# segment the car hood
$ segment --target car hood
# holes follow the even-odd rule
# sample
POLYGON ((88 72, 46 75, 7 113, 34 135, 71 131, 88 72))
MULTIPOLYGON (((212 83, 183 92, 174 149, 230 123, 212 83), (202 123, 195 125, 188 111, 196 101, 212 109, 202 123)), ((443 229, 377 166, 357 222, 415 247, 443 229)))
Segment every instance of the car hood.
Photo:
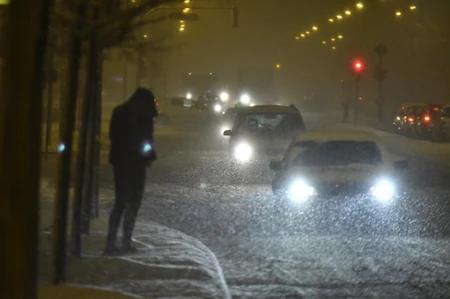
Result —
POLYGON ((389 170, 382 166, 374 166, 355 164, 357 165, 324 167, 297 167, 290 169, 287 173, 288 181, 293 180, 296 178, 304 179, 309 184, 314 187, 319 194, 336 194, 347 193, 356 194, 368 192, 378 180, 385 178, 389 178, 389 170))
POLYGON ((376 166, 361 164, 350 164, 352 165, 340 166, 324 166, 302 167, 292 167, 288 172, 289 176, 305 176, 315 181, 328 182, 361 182, 374 179, 388 172, 388 168, 381 166, 376 166))

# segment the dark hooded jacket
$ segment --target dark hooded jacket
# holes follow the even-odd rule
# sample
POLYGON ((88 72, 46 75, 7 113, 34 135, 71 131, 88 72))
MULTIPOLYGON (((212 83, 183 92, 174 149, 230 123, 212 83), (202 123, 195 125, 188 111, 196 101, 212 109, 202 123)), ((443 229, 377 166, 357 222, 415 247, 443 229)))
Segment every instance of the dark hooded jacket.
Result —
POLYGON ((150 90, 143 88, 138 88, 127 102, 116 107, 113 112, 110 124, 110 128, 109 135, 111 143, 109 161, 112 164, 121 164, 148 163, 156 158, 155 148, 153 137, 153 118, 157 116, 157 111, 155 101, 153 94, 150 90), (144 144, 151 144, 151 151, 147 152, 143 151, 144 144))

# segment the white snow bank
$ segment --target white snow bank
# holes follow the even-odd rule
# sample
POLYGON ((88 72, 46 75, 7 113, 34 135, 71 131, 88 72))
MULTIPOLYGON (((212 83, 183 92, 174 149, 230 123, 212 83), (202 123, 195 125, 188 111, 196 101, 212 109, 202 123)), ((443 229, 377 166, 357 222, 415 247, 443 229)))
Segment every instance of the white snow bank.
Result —
MULTIPOLYGON (((135 229, 134 238, 135 246, 140 249, 137 253, 128 255, 112 257, 103 257, 101 254, 106 238, 107 217, 93 221, 90 236, 83 236, 82 245, 83 259, 78 259, 68 256, 66 275, 68 283, 79 285, 93 285, 141 296, 145 298, 163 298, 184 297, 207 298, 231 298, 220 266, 214 254, 201 242, 180 232, 155 223, 148 223, 138 222, 135 229)), ((50 257, 51 235, 43 232, 40 239, 40 279, 42 283, 49 283, 51 279, 51 261, 50 257)))
POLYGON ((116 291, 108 290, 99 288, 91 287, 85 287, 65 285, 56 286, 52 285, 43 285, 39 287, 38 294, 38 299, 124 299, 143 298, 141 297, 135 296, 116 291))

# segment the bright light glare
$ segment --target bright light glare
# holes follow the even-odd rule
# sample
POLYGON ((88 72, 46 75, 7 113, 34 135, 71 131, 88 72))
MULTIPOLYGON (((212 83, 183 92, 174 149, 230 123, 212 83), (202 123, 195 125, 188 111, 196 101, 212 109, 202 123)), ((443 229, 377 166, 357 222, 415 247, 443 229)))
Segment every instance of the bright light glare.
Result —
POLYGON ((239 143, 235 148, 234 154, 236 159, 241 162, 248 162, 252 156, 253 155, 253 151, 250 145, 246 143, 239 143))
POLYGON ((397 16, 401 16, 402 14, 402 12, 398 11, 394 14, 397 16))
POLYGON ((362 9, 364 6, 362 2, 358 2, 356 5, 356 6, 358 9, 362 9))
POLYGON ((146 153, 150 152, 152 148, 150 144, 149 143, 145 143, 143 147, 143 152, 146 153))
POLYGON ((315 32, 316 30, 317 32, 318 28, 317 26, 313 26, 312 28, 315 32))
POLYGON ((187 99, 192 99, 192 94, 191 93, 187 93, 186 96, 187 99))
POLYGON ((250 103, 250 99, 249 95, 245 94, 243 94, 240 98, 241 103, 244 104, 248 104, 250 103))
POLYGON ((222 110, 222 106, 220 104, 216 104, 214 107, 214 111, 216 112, 220 112, 222 110))
POLYGON ((347 15, 351 15, 351 11, 350 10, 346 10, 345 13, 347 15))
POLYGON ((330 18, 329 21, 330 23, 334 22, 334 19, 330 18))
POLYGON ((62 141, 61 144, 60 142, 57 148, 57 152, 59 153, 62 153, 65 149, 65 145, 62 141))
POLYGON ((316 195, 316 192, 314 188, 302 180, 297 180, 292 183, 289 190, 289 196, 292 200, 299 201, 304 201, 310 196, 316 195))
POLYGON ((222 92, 220 95, 220 99, 224 102, 228 101, 229 97, 229 94, 226 92, 222 92))
POLYGON ((182 11, 185 13, 189 12, 190 10, 190 8, 186 8, 182 11))
POLYGON ((336 18, 338 19, 342 19, 342 15, 337 15, 336 18))
POLYGON ((416 10, 417 7, 415 5, 411 5, 410 8, 410 10, 416 10))
POLYGON ((390 200, 394 197, 395 193, 395 189, 394 184, 386 180, 381 180, 376 186, 372 188, 373 192, 373 194, 377 200, 382 201, 386 201, 390 200))

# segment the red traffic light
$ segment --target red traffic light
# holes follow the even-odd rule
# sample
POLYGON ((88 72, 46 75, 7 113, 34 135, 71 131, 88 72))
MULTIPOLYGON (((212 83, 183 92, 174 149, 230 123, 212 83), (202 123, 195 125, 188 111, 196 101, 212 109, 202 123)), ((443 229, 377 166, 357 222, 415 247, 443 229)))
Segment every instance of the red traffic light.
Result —
POLYGON ((360 72, 364 69, 364 65, 362 61, 358 60, 356 60, 355 62, 354 60, 353 67, 354 71, 359 73, 360 72))

